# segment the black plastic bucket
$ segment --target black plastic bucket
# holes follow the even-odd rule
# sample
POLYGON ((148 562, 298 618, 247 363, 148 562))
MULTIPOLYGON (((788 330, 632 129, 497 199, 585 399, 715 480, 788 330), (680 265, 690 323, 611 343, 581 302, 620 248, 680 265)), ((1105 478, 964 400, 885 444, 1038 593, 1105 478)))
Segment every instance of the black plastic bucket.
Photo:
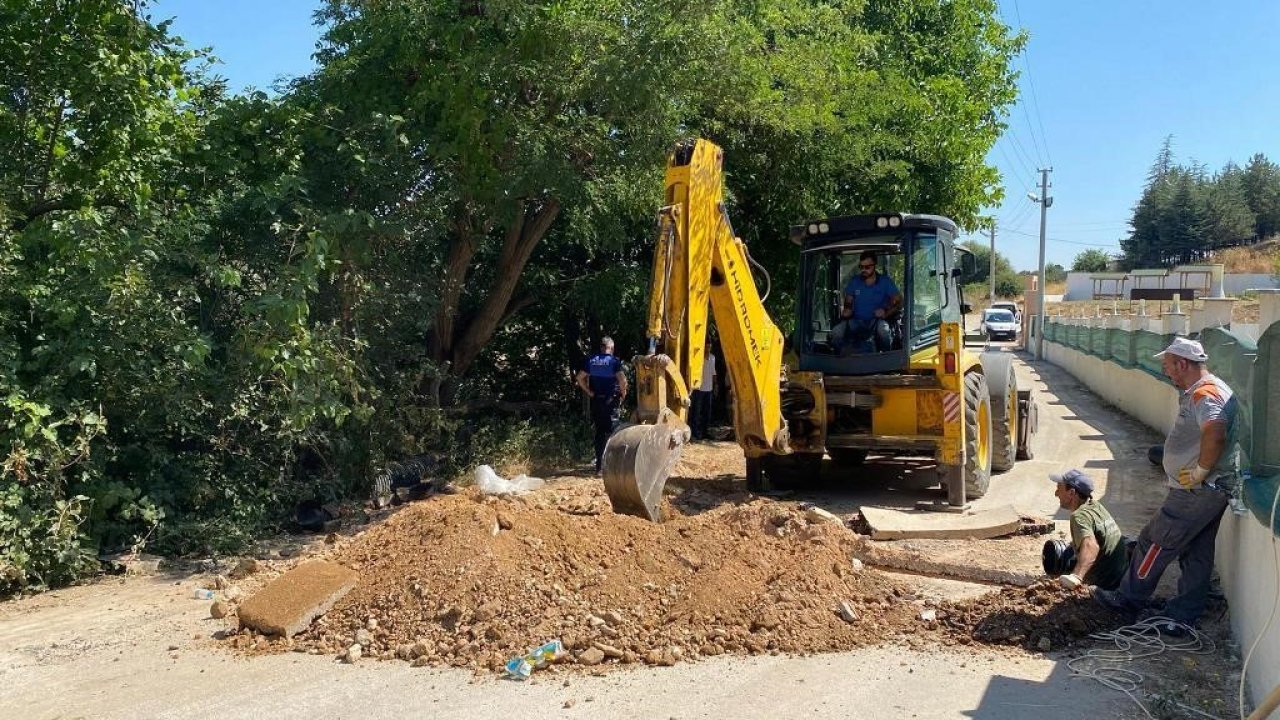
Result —
POLYGON ((1042 565, 1045 573, 1053 578, 1070 572, 1074 567, 1076 558, 1074 548, 1070 542, 1060 539, 1045 541, 1042 551, 1042 565))

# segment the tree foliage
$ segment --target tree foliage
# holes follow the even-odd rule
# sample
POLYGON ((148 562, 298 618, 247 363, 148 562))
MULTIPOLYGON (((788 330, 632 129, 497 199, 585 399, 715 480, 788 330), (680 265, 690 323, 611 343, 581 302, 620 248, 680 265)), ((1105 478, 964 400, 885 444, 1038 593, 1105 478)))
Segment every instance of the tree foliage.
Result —
MULTIPOLYGON (((972 241, 962 245, 975 255, 975 273, 965 281, 974 289, 981 289, 975 297, 986 297, 990 295, 990 283, 992 264, 992 252, 989 246, 979 241, 972 241)), ((995 255, 995 266, 996 280, 995 289, 997 297, 1017 297, 1022 294, 1024 286, 1023 281, 1005 256, 997 251, 995 255)), ((974 297, 971 289, 967 294, 974 297)))
POLYGON ((1203 166, 1175 164, 1171 137, 1166 139, 1148 175, 1147 183, 1129 221, 1133 231, 1121 242, 1124 263, 1130 267, 1160 267, 1200 261, 1217 249, 1265 240, 1280 228, 1280 168, 1260 154, 1255 155, 1244 169, 1230 162, 1218 173, 1210 175, 1203 166))
POLYGON ((1076 255, 1072 264, 1071 271, 1076 272, 1088 272, 1093 273, 1106 271, 1111 257, 1105 252, 1099 249, 1088 249, 1076 255))
POLYGON ((664 155, 677 138, 702 134, 724 145, 734 227, 774 275, 774 313, 787 325, 796 257, 786 227, 809 218, 886 209, 947 214, 968 228, 999 195, 996 173, 984 160, 1016 95, 1010 60, 1024 41, 1001 23, 993 0, 694 0, 691 4, 629 0, 326 1, 317 16, 324 29, 316 70, 276 97, 231 94, 204 73, 205 54, 187 48, 147 15, 146 2, 17 0, 0 11, 0 283, 0 457, 0 594, 66 582, 92 566, 93 553, 146 543, 174 552, 227 552, 283 521, 295 500, 357 497, 385 459, 437 450, 460 466, 542 445, 559 424, 476 415, 479 406, 544 404, 572 418, 570 370, 599 333, 617 334, 620 353, 638 352, 664 155))

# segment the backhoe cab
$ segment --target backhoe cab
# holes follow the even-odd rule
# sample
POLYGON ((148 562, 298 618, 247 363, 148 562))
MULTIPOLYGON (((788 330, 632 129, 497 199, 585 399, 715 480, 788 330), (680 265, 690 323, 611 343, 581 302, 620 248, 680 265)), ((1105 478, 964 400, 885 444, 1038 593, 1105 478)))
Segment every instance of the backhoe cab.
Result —
POLYGON ((783 389, 782 408, 791 433, 790 455, 749 462, 748 479, 753 487, 766 488, 774 481, 803 479, 817 472, 825 451, 837 465, 861 464, 869 454, 933 456, 952 507, 963 507, 967 499, 981 497, 988 489, 991 473, 1010 469, 1019 454, 1027 458, 1036 417, 1029 390, 1019 393, 1010 354, 976 352, 964 346, 964 315, 968 311, 959 286, 974 270, 973 254, 955 246, 956 224, 942 216, 883 213, 816 220, 791 228, 791 238, 801 249, 796 331, 793 337, 794 364, 783 389), (865 267, 874 265, 874 273, 887 277, 902 299, 883 319, 847 315, 847 298, 861 283, 874 284, 865 267))

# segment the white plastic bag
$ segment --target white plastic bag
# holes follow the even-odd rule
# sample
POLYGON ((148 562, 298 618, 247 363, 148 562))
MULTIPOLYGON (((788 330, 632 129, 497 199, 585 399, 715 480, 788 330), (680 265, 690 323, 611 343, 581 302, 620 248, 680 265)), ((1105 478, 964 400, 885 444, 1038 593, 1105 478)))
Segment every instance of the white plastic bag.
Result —
POLYGON ((508 480, 500 476, 488 465, 479 465, 475 471, 475 482, 482 492, 489 495, 504 495, 521 494, 538 488, 545 484, 544 480, 521 474, 512 480, 508 480))

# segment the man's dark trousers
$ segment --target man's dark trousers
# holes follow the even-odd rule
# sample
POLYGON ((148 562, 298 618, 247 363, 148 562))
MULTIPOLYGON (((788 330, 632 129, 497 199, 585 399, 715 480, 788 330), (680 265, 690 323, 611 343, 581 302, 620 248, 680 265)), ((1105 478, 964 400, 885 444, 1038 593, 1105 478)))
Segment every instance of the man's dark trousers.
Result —
POLYGON ((597 472, 601 470, 603 453, 608 440, 617 422, 617 412, 620 398, 616 395, 608 397, 596 395, 591 398, 590 409, 594 432, 595 466, 597 472))

